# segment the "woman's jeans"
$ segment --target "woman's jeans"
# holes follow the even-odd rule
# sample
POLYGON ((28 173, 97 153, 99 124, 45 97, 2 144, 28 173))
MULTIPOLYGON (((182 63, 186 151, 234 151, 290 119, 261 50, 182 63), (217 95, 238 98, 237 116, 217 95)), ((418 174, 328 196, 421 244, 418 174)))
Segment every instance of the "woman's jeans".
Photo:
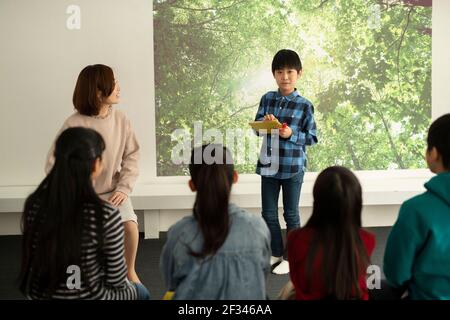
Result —
POLYGON ((279 179, 262 176, 261 190, 262 198, 262 216, 266 222, 271 234, 271 242, 272 256, 279 257, 283 255, 284 249, 280 225, 278 217, 278 200, 281 187, 283 191, 283 200, 284 218, 287 228, 287 232, 300 227, 299 201, 302 183, 303 183, 304 172, 302 171, 288 179, 279 179))

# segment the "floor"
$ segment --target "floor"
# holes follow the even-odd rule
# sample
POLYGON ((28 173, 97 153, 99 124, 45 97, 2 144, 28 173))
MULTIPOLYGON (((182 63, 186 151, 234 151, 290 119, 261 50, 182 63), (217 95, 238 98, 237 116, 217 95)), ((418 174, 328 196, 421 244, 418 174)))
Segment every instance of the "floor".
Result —
MULTIPOLYGON (((20 266, 21 236, 0 236, 0 299, 23 299, 23 297, 17 288, 17 276, 20 266)), ((149 289, 153 299, 160 299, 163 295, 165 291, 163 280, 159 271, 159 258, 161 249, 165 241, 165 233, 161 233, 160 239, 140 240, 137 262, 137 272, 141 280, 149 289)), ((376 235, 377 245, 372 257, 372 264, 377 265, 382 268, 384 249, 390 227, 367 228, 368 230, 376 235)), ((270 299, 275 299, 283 286, 288 280, 288 275, 278 275, 270 274, 268 278, 267 291, 270 299)))

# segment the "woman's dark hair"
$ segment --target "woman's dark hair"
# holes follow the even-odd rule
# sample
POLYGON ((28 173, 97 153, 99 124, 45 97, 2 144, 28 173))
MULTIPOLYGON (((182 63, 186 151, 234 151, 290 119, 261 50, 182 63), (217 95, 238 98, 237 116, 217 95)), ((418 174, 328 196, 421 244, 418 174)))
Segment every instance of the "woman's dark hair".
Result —
POLYGON ((433 122, 430 127, 428 132, 427 143, 428 150, 430 151, 434 146, 440 155, 441 155, 444 168, 450 169, 450 112, 440 117, 433 122))
POLYGON ((274 74, 276 70, 279 70, 285 68, 290 68, 294 69, 298 72, 303 69, 302 68, 302 64, 300 59, 298 55, 295 51, 286 49, 281 49, 283 50, 278 51, 275 55, 272 62, 272 73, 274 74))
POLYGON ((111 95, 115 87, 115 82, 113 70, 108 66, 100 64, 90 65, 84 68, 79 74, 73 95, 73 104, 76 110, 81 114, 89 116, 98 115, 100 111, 102 103, 102 98, 105 98, 111 95), (97 96, 100 92, 101 97, 97 96))
POLYGON ((349 170, 343 167, 335 166, 326 169, 319 174, 313 189, 314 202, 312 215, 306 226, 315 229, 311 242, 312 246, 307 258, 306 273, 307 278, 311 278, 312 265, 316 255, 322 256, 322 271, 325 276, 325 284, 329 297, 337 299, 354 299, 362 296, 359 280, 360 274, 365 273, 369 263, 369 258, 360 235, 361 224, 362 194, 361 186, 356 176, 349 170))
MULTIPOLYGON (((96 159, 101 158, 105 145, 104 141, 100 134, 92 129, 73 127, 62 132, 56 141, 54 154, 55 158, 54 166, 35 192, 28 197, 25 203, 22 221, 23 240, 22 245, 22 261, 19 279, 21 292, 27 295, 30 291, 32 286, 37 286, 43 295, 50 298, 61 284, 66 282, 68 265, 81 265, 81 238, 83 226, 83 206, 87 203, 91 204, 100 209, 102 202, 94 190, 91 178, 96 159)), ((95 210, 97 214, 96 221, 102 221, 102 210, 95 210)))
POLYGON ((191 252, 192 256, 203 258, 216 253, 226 240, 229 230, 229 217, 228 210, 231 188, 233 181, 233 177, 234 167, 231 154, 224 146, 215 144, 207 144, 193 149, 189 169, 192 181, 197 191, 194 207, 194 215, 199 225, 204 241, 203 247, 201 252, 191 252))

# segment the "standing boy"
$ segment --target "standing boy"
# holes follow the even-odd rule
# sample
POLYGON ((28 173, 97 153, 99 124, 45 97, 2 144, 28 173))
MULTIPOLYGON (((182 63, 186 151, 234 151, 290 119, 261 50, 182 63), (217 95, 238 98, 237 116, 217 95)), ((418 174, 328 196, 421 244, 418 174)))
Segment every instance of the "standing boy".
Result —
POLYGON ((255 121, 276 119, 284 125, 278 132, 266 135, 265 134, 261 153, 266 155, 264 162, 262 156, 258 161, 256 173, 261 175, 262 215, 270 230, 272 255, 271 260, 271 266, 279 263, 272 271, 277 274, 285 274, 289 272, 289 264, 283 257, 284 248, 278 216, 278 202, 280 189, 283 188, 283 201, 284 217, 287 227, 287 232, 296 228, 300 227, 299 202, 300 193, 306 166, 306 145, 313 145, 317 143, 316 126, 314 119, 314 108, 311 102, 300 95, 296 88, 296 83, 302 74, 302 65, 298 54, 291 50, 283 49, 276 53, 272 62, 272 72, 278 86, 278 91, 271 91, 265 94, 261 99, 255 121))

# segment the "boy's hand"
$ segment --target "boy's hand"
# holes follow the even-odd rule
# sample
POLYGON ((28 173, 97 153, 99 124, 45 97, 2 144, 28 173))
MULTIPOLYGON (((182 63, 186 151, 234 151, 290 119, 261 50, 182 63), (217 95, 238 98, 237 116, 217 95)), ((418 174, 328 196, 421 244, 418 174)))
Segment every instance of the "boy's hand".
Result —
POLYGON ((264 121, 269 121, 276 120, 275 116, 272 114, 266 114, 264 117, 264 121))
POLYGON ((291 137, 292 133, 292 129, 285 123, 283 123, 283 127, 279 129, 279 133, 280 137, 284 138, 288 139, 287 138, 291 137))

